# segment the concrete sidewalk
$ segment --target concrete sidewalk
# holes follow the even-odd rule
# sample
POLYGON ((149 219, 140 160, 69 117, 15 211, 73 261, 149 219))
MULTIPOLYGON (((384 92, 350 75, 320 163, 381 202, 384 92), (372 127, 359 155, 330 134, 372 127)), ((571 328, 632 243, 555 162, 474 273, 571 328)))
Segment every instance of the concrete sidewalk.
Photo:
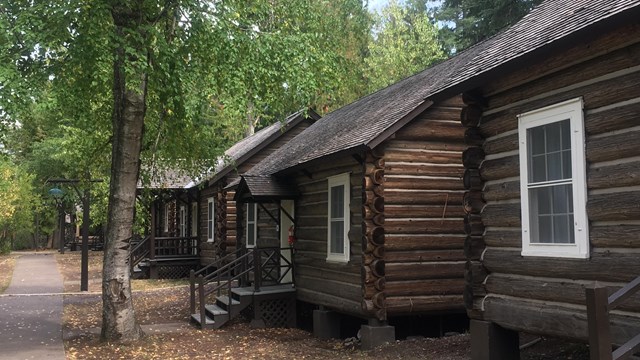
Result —
POLYGON ((0 360, 42 359, 65 360, 65 353, 62 338, 63 282, 62 277, 58 271, 53 253, 26 253, 17 259, 11 283, 0 300, 0 360))

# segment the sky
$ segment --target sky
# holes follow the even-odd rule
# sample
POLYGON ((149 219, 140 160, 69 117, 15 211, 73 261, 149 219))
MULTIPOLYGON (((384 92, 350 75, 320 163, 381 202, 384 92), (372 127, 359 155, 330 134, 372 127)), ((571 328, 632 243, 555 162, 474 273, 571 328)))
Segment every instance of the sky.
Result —
POLYGON ((384 7, 388 2, 388 0, 369 0, 368 3, 368 7, 370 11, 378 11, 384 7))

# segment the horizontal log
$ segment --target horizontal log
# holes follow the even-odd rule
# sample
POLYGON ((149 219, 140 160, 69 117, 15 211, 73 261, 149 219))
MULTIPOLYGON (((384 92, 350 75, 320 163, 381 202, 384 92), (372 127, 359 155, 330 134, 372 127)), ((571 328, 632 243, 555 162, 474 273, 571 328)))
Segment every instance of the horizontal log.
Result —
POLYGON ((384 214, 387 219, 400 218, 434 218, 457 217, 462 217, 465 213, 461 206, 447 206, 443 205, 386 205, 384 214))
POLYGON ((369 315, 362 310, 360 289, 358 289, 357 300, 347 299, 326 294, 320 291, 316 291, 309 289, 296 287, 296 299, 302 301, 309 303, 322 306, 341 312, 355 316, 363 317, 369 315))
POLYGON ((422 234, 418 235, 403 235, 387 234, 385 238, 385 245, 386 251, 404 251, 417 250, 440 249, 451 249, 462 248, 465 237, 462 235, 426 235, 422 234))
POLYGON ((393 163, 387 162, 385 169, 385 175, 392 175, 428 176, 437 177, 461 177, 464 171, 461 163, 458 163, 446 165, 442 165, 423 163, 393 163))
POLYGON ((601 189, 613 187, 617 187, 636 186, 640 185, 640 161, 634 161, 625 163, 600 167, 594 168, 592 167, 587 170, 587 183, 589 189, 601 189))
POLYGON ((412 262, 418 263, 425 262, 450 261, 461 261, 465 260, 464 250, 459 249, 453 249, 449 250, 430 250, 408 251, 386 251, 384 258, 387 263, 412 262))
POLYGON ((430 107, 425 111, 417 116, 417 119, 432 120, 432 119, 445 120, 449 120, 454 122, 459 123, 461 107, 461 105, 447 106, 442 103, 438 103, 430 107))
POLYGON ((461 160, 459 152, 428 150, 402 149, 392 149, 386 151, 385 158, 386 162, 414 162, 436 164, 459 164, 461 160))
POLYGON ((424 313, 432 313, 446 311, 463 311, 464 309, 462 295, 438 295, 434 296, 415 296, 403 297, 405 296, 390 297, 386 299, 386 309, 388 314, 393 315, 412 315, 424 313))
POLYGON ((482 190, 484 186, 484 182, 481 177, 479 169, 465 169, 463 176, 463 185, 465 189, 470 190, 478 190, 478 191, 482 190))
POLYGON ((363 206, 362 209, 363 209, 364 219, 366 220, 370 220, 374 225, 379 226, 383 226, 385 221, 385 214, 378 213, 374 211, 373 212, 369 206, 363 206))
POLYGON ((464 224, 462 219, 431 219, 427 220, 401 219, 387 219, 385 223, 385 231, 390 234, 394 233, 405 234, 460 234, 464 233, 464 224))
MULTIPOLYGON (((486 279, 486 289, 488 293, 493 294, 505 295, 522 298, 580 305, 586 305, 585 288, 593 286, 593 281, 576 281, 569 279, 534 278, 515 275, 492 274, 486 279)), ((620 310, 629 311, 640 312, 640 294, 637 293, 626 300, 616 309, 620 310)), ((610 295, 626 284, 606 286, 610 295)))
POLYGON ((464 107, 463 107, 460 113, 460 117, 461 123, 464 127, 476 127, 480 122, 482 115, 482 107, 477 104, 470 104, 464 107))
POLYGON ((501 229, 497 230, 493 228, 488 228, 484 234, 483 238, 487 246, 498 247, 515 247, 520 248, 522 244, 521 228, 505 229, 501 229))
MULTIPOLYGON (((586 342, 588 337, 586 309, 580 307, 559 305, 542 301, 536 301, 518 298, 505 298, 497 296, 489 296, 484 301, 484 319, 509 329, 547 336, 553 336, 586 342)), ((610 318, 611 333, 615 343, 621 344, 640 332, 640 322, 638 317, 612 314, 610 318)))
POLYGON ((505 200, 520 199, 520 183, 517 179, 516 181, 510 181, 499 183, 495 183, 486 185, 483 191, 483 196, 486 201, 496 201, 505 200))
POLYGON ((640 192, 635 191, 626 192, 603 194, 589 196, 587 203, 587 210, 588 218, 592 221, 612 221, 637 220, 640 209, 640 192))
POLYGON ((467 168, 475 169, 479 168, 485 157, 485 151, 480 147, 471 147, 465 150, 462 154, 462 163, 466 169, 467 168))
POLYGON ((519 159, 517 155, 514 155, 501 158, 486 160, 482 163, 480 170, 481 177, 484 181, 497 180, 506 178, 519 176, 520 169, 519 168, 519 159))
POLYGON ((388 205, 442 205, 447 204, 447 206, 458 206, 462 205, 463 192, 454 191, 399 191, 387 190, 385 193, 385 203, 388 205))
POLYGON ((461 294, 465 283, 463 278, 455 278, 453 279, 414 280, 404 281, 390 281, 386 282, 384 290, 387 297, 404 296, 438 295, 444 295, 461 294))
POLYGON ((396 132, 396 139, 403 140, 412 140, 455 141, 463 141, 465 128, 458 121, 443 121, 427 119, 415 119, 408 125, 396 132))
POLYGON ((587 113, 585 116, 585 128, 587 135, 594 135, 633 127, 638 125, 638 114, 640 114, 640 103, 626 105, 612 108, 605 111, 601 111, 596 113, 587 113))
POLYGON ((507 152, 519 149, 518 138, 518 133, 512 134, 496 138, 491 138, 486 140, 483 145, 486 154, 499 154, 497 153, 507 152))
POLYGON ((557 278, 564 278, 580 280, 595 280, 617 282, 629 282, 640 274, 640 264, 638 260, 638 254, 631 252, 612 252, 608 250, 592 251, 590 259, 579 259, 521 256, 521 250, 502 249, 487 247, 483 257, 483 265, 492 273, 513 274, 557 278))
POLYGON ((387 282, 406 280, 420 280, 446 278, 463 278, 465 262, 449 262, 447 263, 387 263, 385 269, 385 274, 387 282))
POLYGON ((640 156, 640 147, 637 142, 637 140, 640 135, 640 131, 627 131, 622 133, 588 140, 586 144, 586 160, 591 163, 614 160, 620 159, 623 155, 625 157, 640 156))
POLYGON ((462 138, 457 141, 437 141, 415 140, 404 140, 392 139, 385 142, 385 151, 388 151, 398 149, 426 150, 447 151, 464 151, 467 147, 462 138))
POLYGON ((465 239, 464 250, 464 254, 467 259, 472 260, 479 260, 486 246, 486 245, 482 236, 469 236, 465 239))
POLYGON ((510 227, 520 227, 521 223, 520 213, 521 209, 519 203, 491 203, 486 205, 482 213, 482 221, 485 226, 510 227))
POLYGON ((370 176, 364 176, 363 180, 364 182, 364 189, 370 191, 372 191, 375 195, 379 196, 383 196, 384 186, 384 184, 378 184, 374 183, 370 176))
POLYGON ((640 225, 599 225, 597 226, 592 226, 590 230, 590 241, 592 245, 597 248, 599 247, 606 248, 640 248, 640 242, 637 237, 640 232, 640 225))
POLYGON ((438 178, 422 177, 391 177, 387 176, 385 179, 384 187, 394 190, 464 190, 464 183, 457 177, 449 177, 451 178, 443 177, 438 178))
POLYGON ((465 213, 477 214, 481 213, 486 204, 483 198, 483 193, 480 191, 466 191, 463 197, 463 206, 465 213))
POLYGON ((469 214, 464 217, 464 230, 467 235, 475 236, 479 236, 484 233, 485 227, 482 221, 482 216, 473 214, 469 214))

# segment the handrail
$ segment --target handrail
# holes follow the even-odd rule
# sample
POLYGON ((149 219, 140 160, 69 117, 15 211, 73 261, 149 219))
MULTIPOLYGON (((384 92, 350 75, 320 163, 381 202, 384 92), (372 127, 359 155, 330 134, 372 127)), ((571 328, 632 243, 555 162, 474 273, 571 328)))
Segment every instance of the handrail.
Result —
POLYGON ((617 307, 640 290, 640 276, 618 290, 609 297, 607 287, 596 284, 585 289, 586 297, 590 355, 590 360, 618 360, 627 359, 636 352, 640 350, 640 334, 631 339, 621 346, 612 352, 612 347, 613 343, 610 328, 609 312, 617 307))
POLYGON ((147 242, 149 241, 150 236, 148 235, 141 240, 132 248, 130 248, 129 256, 129 260, 130 270, 132 272, 134 267, 140 263, 149 253, 149 250, 147 246, 147 242))
POLYGON ((193 315, 196 310, 196 290, 198 295, 199 309, 201 316, 201 325, 205 322, 204 313, 205 299, 207 295, 217 291, 219 296, 222 289, 226 287, 229 298, 229 305, 228 312, 230 317, 233 304, 231 293, 233 281, 246 278, 250 272, 254 271, 254 291, 259 293, 263 280, 274 280, 279 285, 289 271, 293 272, 293 263, 282 254, 282 250, 292 250, 288 248, 275 248, 266 248, 240 249, 234 253, 227 256, 196 272, 192 270, 190 274, 190 310, 193 315), (226 262, 207 275, 205 269, 226 262), (205 290, 206 285, 215 282, 217 285, 205 290), (278 274, 277 279, 271 272, 278 268, 278 274), (229 260, 230 255, 236 258, 229 260), (261 257, 266 253, 266 259, 261 257))

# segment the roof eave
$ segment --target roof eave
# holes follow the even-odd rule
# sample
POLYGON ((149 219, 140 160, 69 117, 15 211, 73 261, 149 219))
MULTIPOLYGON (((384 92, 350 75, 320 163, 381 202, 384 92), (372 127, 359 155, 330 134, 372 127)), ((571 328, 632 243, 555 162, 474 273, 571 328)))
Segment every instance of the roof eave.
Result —
POLYGON ((434 102, 428 99, 426 99, 412 110, 404 116, 399 120, 394 123, 371 140, 365 144, 366 147, 372 149, 374 148, 387 139, 424 111, 430 107, 434 102))

